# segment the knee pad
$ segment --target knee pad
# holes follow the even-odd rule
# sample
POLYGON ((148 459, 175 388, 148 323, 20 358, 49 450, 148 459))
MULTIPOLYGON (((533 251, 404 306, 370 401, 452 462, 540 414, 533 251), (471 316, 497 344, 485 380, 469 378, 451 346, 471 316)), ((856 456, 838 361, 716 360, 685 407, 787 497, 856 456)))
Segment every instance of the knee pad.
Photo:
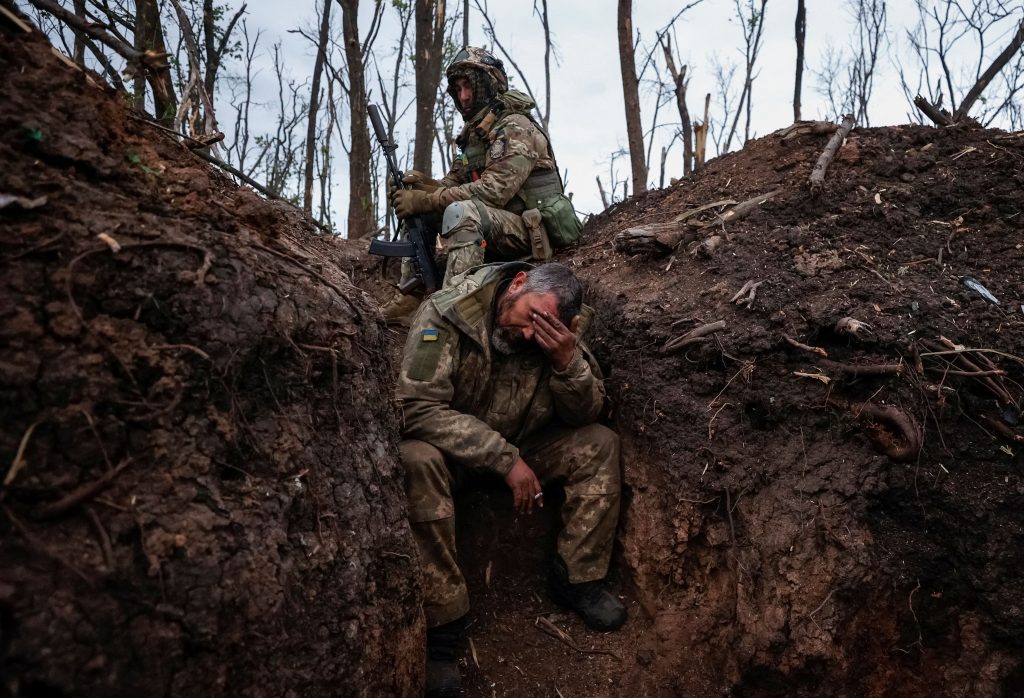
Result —
POLYGON ((476 211, 470 202, 456 201, 446 207, 443 216, 440 234, 442 238, 449 238, 455 236, 454 240, 465 242, 480 238, 478 223, 474 215, 476 211), (460 240, 468 231, 473 236, 468 240, 460 240))

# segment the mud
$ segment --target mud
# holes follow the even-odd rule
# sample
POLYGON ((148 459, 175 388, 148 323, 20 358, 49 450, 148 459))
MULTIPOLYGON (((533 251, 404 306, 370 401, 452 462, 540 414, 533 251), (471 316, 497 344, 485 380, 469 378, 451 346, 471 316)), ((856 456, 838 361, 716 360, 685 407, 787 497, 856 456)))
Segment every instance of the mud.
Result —
POLYGON ((55 61, 44 41, 5 33, 0 40, 0 192, 46 203, 0 208, 0 326, 0 459, 4 475, 0 508, 0 694, 15 696, 194 695, 414 695, 422 684, 422 617, 396 449, 397 427, 385 330, 373 301, 349 282, 347 253, 317 235, 294 209, 239 188, 163 134, 128 113, 119 100, 55 61))
MULTIPOLYGON (((824 191, 811 195, 806 180, 829 135, 760 138, 669 189, 626 201, 588 223, 582 245, 558 258, 576 267, 599 314, 590 342, 604 365, 624 448, 625 508, 611 585, 629 604, 632 619, 620 633, 597 635, 546 600, 542 573, 557 522, 557 487, 542 514, 517 518, 502 483, 487 483, 458 497, 459 544, 473 602, 463 667, 469 696, 1024 696, 1024 484, 1022 468, 1024 137, 995 131, 901 127, 854 130, 829 171, 824 191), (679 249, 660 254, 620 252, 614 238, 624 228, 667 222, 708 202, 745 199, 779 189, 780 193, 743 219, 689 231, 679 249), (673 339, 716 320, 726 327, 679 351, 664 350, 673 339), (748 305, 731 302, 747 281, 762 282, 748 305), (848 316, 869 325, 856 336, 835 329, 848 316), (964 282, 974 278, 1000 301, 997 307, 964 282), (974 349, 968 366, 944 341, 974 349), (714 235, 719 246, 691 255, 689 248, 714 235)), ((76 73, 55 62, 43 41, 4 33, 0 42, 0 193, 21 198, 0 208, 0 460, 7 483, 0 490, 0 693, 11 695, 417 695, 422 685, 423 648, 415 554, 404 518, 390 359, 403 338, 381 324, 375 307, 391 290, 362 244, 324 239, 293 209, 242 190, 76 73)))
POLYGON ((627 686, 639 695, 1021 695, 1024 648, 1024 586, 1018 573, 1024 556, 1021 403, 1024 281, 1021 227, 1024 139, 994 131, 904 127, 854 130, 829 172, 826 191, 815 197, 808 191, 807 177, 828 136, 805 137, 787 145, 777 135, 760 139, 667 191, 626 202, 588 226, 588 240, 574 259, 594 295, 600 319, 596 347, 611 369, 631 500, 624 528, 624 563, 653 626, 640 650, 655 657, 649 667, 627 674, 627 686), (701 231, 725 237, 711 257, 689 255, 684 244, 670 256, 630 255, 613 250, 613 236, 624 227, 664 222, 701 204, 729 198, 741 201, 779 188, 783 191, 745 219, 701 231), (923 448, 908 462, 895 462, 883 453, 904 440, 891 424, 865 419, 854 403, 894 407, 922 432, 923 448), (1001 400, 980 379, 956 374, 941 338, 988 352, 1000 386, 1008 399, 1001 400), (720 319, 726 329, 678 354, 661 351, 671 338, 720 319), (901 364, 898 375, 856 376, 836 365, 901 364), (834 330, 844 316, 867 322, 871 329, 859 339, 834 330), (750 308, 729 302, 747 281, 763 281, 750 308), (1002 302, 997 307, 963 284, 965 275, 977 279, 1002 302), (785 337, 827 351, 828 357, 795 347, 785 337))

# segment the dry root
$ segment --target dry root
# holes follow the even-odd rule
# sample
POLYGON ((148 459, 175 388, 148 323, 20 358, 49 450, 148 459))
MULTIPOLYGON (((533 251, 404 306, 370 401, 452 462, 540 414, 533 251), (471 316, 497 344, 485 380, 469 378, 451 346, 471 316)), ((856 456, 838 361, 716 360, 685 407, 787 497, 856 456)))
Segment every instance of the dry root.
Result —
POLYGON ((835 330, 837 333, 844 334, 860 339, 865 339, 873 334, 872 327, 867 323, 858 320, 852 317, 843 317, 835 324, 835 330))
POLYGON ((904 462, 916 460, 919 455, 923 441, 921 428, 911 415, 894 406, 873 404, 868 402, 858 403, 849 403, 833 398, 829 402, 834 405, 847 408, 857 419, 868 423, 866 429, 869 437, 877 448, 893 461, 904 462))

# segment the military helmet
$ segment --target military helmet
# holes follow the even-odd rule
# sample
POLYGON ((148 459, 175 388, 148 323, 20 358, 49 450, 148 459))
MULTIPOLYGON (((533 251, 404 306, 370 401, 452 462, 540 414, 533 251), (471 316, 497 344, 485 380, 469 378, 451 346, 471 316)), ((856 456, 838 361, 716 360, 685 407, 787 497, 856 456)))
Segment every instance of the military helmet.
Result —
MULTIPOLYGON (((496 96, 508 91, 508 79, 502 61, 483 49, 474 47, 466 47, 458 52, 446 69, 445 73, 448 80, 448 92, 458 106, 458 100, 454 84, 455 78, 468 78, 473 86, 475 101, 469 112, 474 112, 485 106, 496 96)), ((467 117, 472 114, 463 114, 467 117)))

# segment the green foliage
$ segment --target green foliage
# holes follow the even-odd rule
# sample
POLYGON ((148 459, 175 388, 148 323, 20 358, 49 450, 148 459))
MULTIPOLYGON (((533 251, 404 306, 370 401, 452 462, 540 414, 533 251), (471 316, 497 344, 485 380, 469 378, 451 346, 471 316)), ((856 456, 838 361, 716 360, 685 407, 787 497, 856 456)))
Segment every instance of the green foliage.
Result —
POLYGON ((128 162, 139 167, 141 170, 147 174, 156 174, 156 171, 146 165, 137 151, 131 150, 125 155, 128 162))

